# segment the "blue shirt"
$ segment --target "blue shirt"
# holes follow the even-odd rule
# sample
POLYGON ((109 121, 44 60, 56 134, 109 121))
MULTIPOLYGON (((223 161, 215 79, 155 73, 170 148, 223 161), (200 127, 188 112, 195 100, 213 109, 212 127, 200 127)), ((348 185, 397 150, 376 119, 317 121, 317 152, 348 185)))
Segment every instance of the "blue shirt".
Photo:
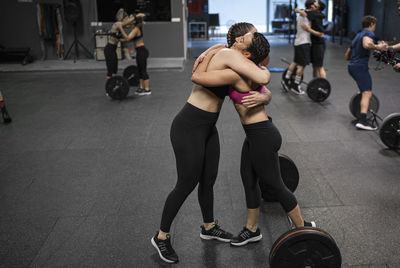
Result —
POLYGON ((374 37, 374 33, 368 30, 362 30, 361 32, 356 35, 352 42, 351 47, 352 52, 351 56, 350 65, 367 65, 368 67, 368 63, 370 55, 370 50, 365 49, 362 44, 363 42, 363 37, 367 36, 371 38, 372 40, 374 37))

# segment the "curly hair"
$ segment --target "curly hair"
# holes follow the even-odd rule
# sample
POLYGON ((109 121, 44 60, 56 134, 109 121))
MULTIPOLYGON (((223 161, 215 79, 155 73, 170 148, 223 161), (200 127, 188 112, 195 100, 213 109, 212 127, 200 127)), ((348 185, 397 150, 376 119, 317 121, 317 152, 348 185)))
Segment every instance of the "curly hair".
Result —
POLYGON ((235 43, 235 39, 240 36, 242 36, 249 32, 251 29, 255 28, 253 24, 245 22, 240 22, 232 25, 229 29, 227 35, 227 39, 228 47, 230 47, 235 43))
POLYGON ((258 64, 264 60, 269 54, 270 50, 270 45, 268 41, 264 36, 263 34, 256 32, 255 31, 251 44, 245 50, 251 54, 251 56, 252 57, 248 58, 256 64, 258 64))

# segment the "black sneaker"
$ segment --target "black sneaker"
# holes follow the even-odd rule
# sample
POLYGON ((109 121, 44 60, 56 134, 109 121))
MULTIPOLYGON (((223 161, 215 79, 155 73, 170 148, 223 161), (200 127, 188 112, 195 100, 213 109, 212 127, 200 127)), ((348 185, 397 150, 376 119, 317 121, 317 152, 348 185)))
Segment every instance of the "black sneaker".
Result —
POLYGON ((293 83, 293 85, 290 89, 292 92, 298 95, 302 95, 306 93, 302 90, 302 89, 300 84, 293 83))
POLYGON ((207 231, 203 225, 202 224, 201 229, 200 238, 207 240, 210 240, 215 239, 224 242, 230 242, 232 237, 234 235, 220 228, 216 220, 215 226, 212 228, 208 230, 207 231))
POLYGON ((360 120, 355 126, 357 127, 355 128, 366 130, 377 130, 377 127, 372 125, 372 124, 366 121, 360 120))
POLYGON ((137 94, 140 95, 151 95, 151 90, 150 89, 148 90, 142 89, 142 91, 137 94))
POLYGON ((6 124, 11 123, 12 120, 5 107, 4 106, 1 110, 4 123, 6 124))
POLYGON ((158 231, 156 234, 151 240, 152 245, 155 247, 159 254, 160 258, 164 261, 168 263, 176 263, 179 261, 178 257, 176 253, 172 247, 170 240, 170 236, 168 235, 167 234, 167 239, 165 240, 158 239, 158 231))
POLYGON ((140 95, 144 90, 145 89, 139 88, 135 91, 135 94, 140 95))
MULTIPOLYGON (((311 227, 316 228, 316 223, 314 221, 308 222, 303 220, 305 228, 306 227, 311 227)), ((296 227, 288 215, 287 218, 290 224, 290 228, 292 229, 296 228, 296 227)))
POLYGON ((234 246, 241 246, 245 245, 250 242, 256 242, 261 240, 262 239, 262 235, 259 228, 254 232, 251 231, 245 227, 244 227, 242 231, 239 233, 237 237, 233 237, 231 240, 230 244, 234 246))
POLYGON ((304 221, 304 226, 307 227, 311 227, 316 228, 316 223, 313 221, 310 222, 304 221))

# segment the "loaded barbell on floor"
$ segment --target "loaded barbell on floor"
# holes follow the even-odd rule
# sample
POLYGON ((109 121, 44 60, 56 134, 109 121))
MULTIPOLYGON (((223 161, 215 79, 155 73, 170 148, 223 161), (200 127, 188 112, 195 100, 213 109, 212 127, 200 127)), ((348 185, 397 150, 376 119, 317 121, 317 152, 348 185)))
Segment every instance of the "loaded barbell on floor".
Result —
MULTIPOLYGON (((279 159, 280 171, 282 179, 287 188, 292 192, 296 190, 299 183, 299 173, 297 168, 293 160, 289 157, 283 154, 279 154, 279 159)), ((264 201, 269 202, 276 202, 277 200, 272 189, 265 185, 262 180, 259 180, 259 185, 261 190, 261 194, 264 201)))
POLYGON ((123 72, 123 76, 114 76, 108 79, 105 86, 106 92, 110 98, 118 100, 120 100, 124 99, 128 95, 130 86, 138 86, 139 82, 138 68, 134 65, 129 65, 131 66, 126 67, 123 72))
MULTIPOLYGON (((316 102, 321 102, 327 99, 329 96, 331 92, 331 86, 328 80, 324 78, 320 77, 313 78, 310 82, 306 83, 303 79, 303 74, 301 78, 301 83, 307 85, 307 89, 306 91, 309 98, 316 102)), ((294 83, 294 81, 296 73, 297 67, 296 67, 291 76, 289 80, 291 87, 294 83)), ((286 73, 288 69, 287 69, 283 72, 282 79, 286 80, 286 73)), ((290 62, 283 58, 280 60, 290 65, 290 62)))
MULTIPOLYGON (((334 239, 325 231, 319 228, 309 227, 292 228, 283 234, 274 242, 269 255, 269 263, 271 268, 285 268, 302 267, 318 268, 322 267, 331 268, 340 268, 342 260, 340 251, 334 239)), ((298 185, 299 181, 299 172, 294 162, 287 155, 279 154, 279 161, 282 180, 289 189, 294 192, 298 185)), ((272 191, 260 182, 262 196, 265 201, 277 201, 272 191)), ((289 225, 292 227, 291 221, 288 217, 289 225)))
POLYGON ((340 251, 334 239, 325 231, 319 228, 309 227, 301 227, 289 230, 283 234, 274 242, 269 255, 269 263, 271 268, 291 268, 295 267, 308 268, 340 268, 341 266, 342 260, 340 251))
MULTIPOLYGON (((380 102, 376 95, 372 94, 369 104, 368 108, 367 119, 369 120, 379 128, 379 135, 382 141, 388 148, 396 150, 400 150, 400 113, 393 113, 389 115, 383 119, 377 114, 379 107, 380 102), (378 119, 383 122, 380 126, 378 122, 378 119)), ((360 108, 360 104, 362 96, 361 92, 353 95, 350 101, 349 106, 350 111, 355 118, 360 119, 361 117, 360 108)))

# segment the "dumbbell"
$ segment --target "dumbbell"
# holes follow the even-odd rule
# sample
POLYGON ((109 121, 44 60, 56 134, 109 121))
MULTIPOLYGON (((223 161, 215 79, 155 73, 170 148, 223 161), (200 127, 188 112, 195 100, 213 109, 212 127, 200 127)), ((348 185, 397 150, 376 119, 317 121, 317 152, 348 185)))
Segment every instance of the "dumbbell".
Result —
MULTIPOLYGON (((306 91, 309 98, 316 102, 321 102, 327 99, 329 96, 331 92, 331 86, 328 80, 320 77, 314 78, 309 82, 308 83, 303 80, 304 75, 302 75, 300 84, 301 83, 302 83, 308 86, 307 87, 306 91)), ((296 67, 291 76, 289 82, 290 80, 290 86, 292 86, 294 82, 296 74, 297 67, 296 67)), ((286 81, 286 73, 288 69, 287 69, 283 72, 282 79, 286 81)), ((281 59, 282 61, 290 65, 290 64, 286 59, 282 58, 281 59)))
POLYGON ((120 100, 124 99, 128 95, 130 86, 138 86, 139 82, 138 68, 134 65, 129 65, 131 66, 126 67, 123 72, 123 76, 114 76, 108 79, 105 86, 106 92, 110 98, 118 100, 120 100))
MULTIPOLYGON (((289 157, 283 154, 279 154, 280 173, 283 181, 287 188, 292 192, 296 190, 299 183, 299 173, 297 168, 293 160, 289 157)), ((272 189, 265 185, 263 181, 259 179, 259 185, 261 190, 261 194, 264 201, 269 202, 276 202, 277 200, 272 189)))
MULTIPOLYGON (((368 109, 367 115, 367 119, 372 121, 379 129, 379 135, 382 141, 388 148, 396 150, 400 150, 400 113, 393 113, 382 119, 377 113, 379 109, 380 104, 379 100, 376 95, 372 94, 369 104, 368 109), (378 122, 378 119, 383 122, 380 126, 378 122)), ((357 92, 351 99, 349 104, 349 108, 352 115, 358 119, 362 118, 361 117, 360 109, 362 94, 357 92)))

